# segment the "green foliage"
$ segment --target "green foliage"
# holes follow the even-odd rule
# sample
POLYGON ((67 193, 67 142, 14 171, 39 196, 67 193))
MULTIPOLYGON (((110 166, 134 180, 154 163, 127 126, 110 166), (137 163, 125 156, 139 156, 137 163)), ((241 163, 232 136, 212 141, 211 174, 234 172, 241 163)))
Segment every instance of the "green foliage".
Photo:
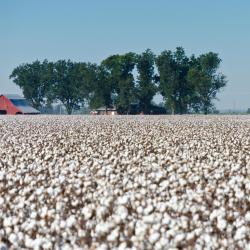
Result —
POLYGON ((135 66, 136 60, 136 55, 133 53, 128 53, 123 55, 114 55, 109 57, 103 61, 101 65, 106 69, 109 74, 109 78, 110 84, 113 87, 116 97, 114 101, 120 113, 130 113, 130 107, 131 103, 135 100, 135 84, 133 74, 132 72, 135 66))
POLYGON ((140 55, 137 56, 137 59, 136 64, 138 72, 138 76, 137 83, 138 83, 137 90, 137 96, 139 103, 139 109, 145 114, 149 114, 152 100, 157 91, 154 69, 155 57, 151 50, 148 49, 140 55))
POLYGON ((54 78, 53 87, 54 99, 58 100, 62 102, 66 108, 68 114, 72 113, 73 109, 79 109, 79 104, 82 100, 83 96, 79 95, 79 91, 81 88, 81 77, 80 64, 76 64, 70 61, 60 60, 61 61, 57 61, 54 65, 54 75, 53 80, 54 78))
POLYGON ((144 112, 144 114, 148 114, 155 110, 152 100, 155 94, 159 91, 163 96, 165 103, 165 108, 167 113, 177 114, 190 113, 198 113, 202 112, 206 114, 214 111, 213 102, 219 90, 226 85, 226 80, 224 75, 217 73, 221 60, 216 53, 211 52, 195 57, 193 54, 189 59, 186 55, 183 47, 177 47, 175 51, 166 50, 156 57, 149 48, 141 54, 130 53, 109 56, 98 65, 89 63, 60 60, 56 62, 49 62, 45 60, 42 62, 36 61, 30 64, 23 64, 14 69, 10 77, 22 90, 24 95, 32 104, 36 108, 43 110, 49 109, 54 101, 60 101, 65 107, 69 115, 74 110, 78 109, 88 103, 91 108, 97 108, 101 106, 111 107, 116 106, 119 113, 124 114, 144 112), (155 75, 155 66, 157 67, 159 75, 155 75), (138 73, 135 81, 134 76, 136 72, 138 73))
POLYGON ((198 57, 193 64, 190 69, 188 73, 188 81, 192 89, 193 93, 192 98, 193 96, 193 102, 198 108, 198 110, 201 110, 204 114, 208 114, 213 107, 213 102, 212 104, 213 99, 216 99, 216 96, 219 90, 226 85, 226 81, 225 76, 221 74, 217 74, 218 69, 221 61, 216 53, 209 52, 198 57))
POLYGON ((185 54, 185 52, 182 47, 177 47, 175 52, 167 51, 163 51, 156 59, 156 63, 160 76, 160 83, 159 87, 160 91, 165 99, 167 108, 171 109, 172 114, 178 113, 182 114, 187 112, 191 89, 187 82, 187 73, 189 69, 189 60, 185 54))
POLYGON ((13 82, 17 84, 22 90, 24 95, 32 104, 35 108, 39 109, 45 104, 46 100, 45 98, 47 93, 48 93, 50 88, 48 80, 49 63, 46 59, 45 61, 41 63, 38 61, 36 61, 30 64, 23 64, 14 69, 11 75, 10 76, 13 80, 13 82))
POLYGON ((112 106, 113 102, 112 98, 112 94, 114 91, 114 82, 113 82, 109 73, 104 66, 100 66, 98 67, 97 67, 95 72, 96 76, 96 78, 92 85, 90 97, 90 107, 93 108, 97 108, 103 106, 108 107, 112 106))
POLYGON ((82 103, 89 98, 89 93, 93 87, 92 86, 96 81, 96 76, 95 71, 97 67, 96 65, 81 63, 75 63, 70 61, 60 60, 54 63, 46 61, 40 63, 38 60, 31 64, 25 64, 15 68, 10 76, 13 80, 23 91, 24 96, 30 101, 34 107, 40 109, 51 106, 54 101, 58 100, 62 102, 66 108, 68 115, 72 113, 73 109, 78 109, 82 103))

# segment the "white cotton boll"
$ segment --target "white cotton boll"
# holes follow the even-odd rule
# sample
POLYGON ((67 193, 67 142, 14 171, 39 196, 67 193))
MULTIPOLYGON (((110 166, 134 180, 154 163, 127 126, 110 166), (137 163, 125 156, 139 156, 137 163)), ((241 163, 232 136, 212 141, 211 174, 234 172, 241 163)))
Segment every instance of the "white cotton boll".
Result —
POLYGON ((24 233, 23 233, 19 231, 17 232, 17 236, 19 240, 19 241, 23 241, 24 237, 24 233))
POLYGON ((67 228, 68 226, 69 228, 73 226, 76 222, 75 216, 73 215, 71 215, 66 221, 67 228))
POLYGON ((250 182, 248 181, 245 185, 246 190, 250 191, 250 182))
POLYGON ((153 213, 154 208, 151 204, 147 206, 144 210, 144 214, 147 215, 151 213, 152 211, 153 213))
POLYGON ((126 242, 123 242, 119 245, 118 250, 126 250, 127 249, 127 245, 126 242))
POLYGON ((114 216, 113 214, 113 220, 116 225, 121 224, 123 221, 119 215, 115 214, 114 216))
POLYGON ((103 206, 101 206, 97 208, 96 213, 98 219, 102 219, 107 213, 108 211, 107 207, 103 206))
POLYGON ((102 223, 99 223, 96 227, 95 229, 97 234, 100 235, 102 235, 108 233, 110 228, 108 223, 104 223, 106 222, 102 223))
POLYGON ((100 245, 95 249, 100 250, 108 250, 109 248, 106 244, 102 244, 100 245))
POLYGON ((163 248, 163 247, 160 241, 157 241, 154 246, 154 249, 157 250, 162 250, 163 248))
POLYGON ((240 199, 244 198, 245 195, 243 191, 241 190, 237 190, 235 193, 236 198, 240 199))
POLYGON ((165 180, 160 183, 160 187, 164 188, 168 188, 170 184, 169 181, 170 180, 165 180))
MULTIPOLYGON (((34 239, 33 244, 33 249, 35 249, 39 250, 40 249, 43 242, 43 238, 37 237, 38 238, 34 239)), ((44 247, 43 249, 45 249, 44 247)))
POLYGON ((18 238, 16 234, 15 233, 11 233, 9 236, 9 240, 12 244, 16 245, 16 244, 18 240, 18 238))
POLYGON ((145 209, 141 206, 139 206, 136 208, 136 212, 139 214, 143 214, 144 210, 145 209))
POLYGON ((240 240, 244 239, 246 235, 247 229, 245 226, 240 226, 242 227, 238 228, 235 234, 234 239, 236 240, 240 240))
POLYGON ((138 222, 137 224, 136 222, 135 231, 135 235, 140 236, 144 236, 148 228, 148 226, 142 222, 138 222))
POLYGON ((32 230, 36 225, 36 221, 32 219, 33 220, 30 220, 28 224, 26 224, 25 230, 28 231, 32 230))
POLYGON ((0 208, 5 202, 5 201, 3 197, 0 197, 0 208))
POLYGON ((114 230, 108 235, 107 240, 113 242, 117 240, 119 236, 119 231, 120 230, 116 229, 114 230))
POLYGON ((9 235, 12 233, 12 227, 6 227, 5 230, 6 234, 9 235))
POLYGON ((175 239, 176 242, 180 242, 184 240, 185 238, 185 234, 181 233, 182 234, 177 234, 174 239, 175 239))
POLYGON ((60 175, 59 178, 58 178, 60 183, 64 183, 66 178, 65 177, 64 175, 60 175))
POLYGON ((147 224, 154 224, 155 222, 155 218, 153 214, 149 215, 143 217, 143 222, 147 224))
POLYGON ((0 250, 8 250, 8 249, 7 245, 0 241, 0 250))
POLYGON ((159 211, 159 212, 163 213, 166 211, 167 205, 165 203, 161 203, 157 205, 157 207, 159 211))
POLYGON ((116 210, 117 215, 119 215, 122 220, 125 220, 128 216, 128 211, 126 207, 124 206, 118 206, 116 210))
POLYGON ((40 212, 40 216, 43 218, 47 215, 48 211, 48 208, 46 207, 42 207, 40 212))
POLYGON ((217 218, 218 214, 218 210, 213 210, 209 217, 211 222, 213 220, 216 218, 217 218))
POLYGON ((34 211, 33 210, 30 216, 33 220, 34 219, 37 217, 37 213, 34 211))
POLYGON ((219 218, 218 217, 217 226, 220 230, 224 230, 227 226, 227 221, 225 219, 219 218))
POLYGON ((9 227, 12 226, 12 217, 6 217, 8 218, 4 218, 3 222, 3 226, 5 227, 9 227))
POLYGON ((56 205, 56 209, 57 211, 61 211, 62 207, 63 209, 64 204, 61 202, 57 202, 56 205))
POLYGON ((43 249, 52 249, 52 243, 47 239, 44 240, 43 238, 42 243, 43 241, 42 245, 43 249))
POLYGON ((184 179, 183 178, 179 179, 179 183, 181 186, 185 186, 187 183, 188 182, 184 179))
POLYGON ((0 181, 3 181, 5 179, 6 175, 7 174, 3 171, 0 171, 0 181))
POLYGON ((162 236, 159 241, 160 242, 163 249, 168 247, 167 246, 169 243, 169 239, 168 241, 167 237, 164 237, 162 236))
POLYGON ((121 197, 120 196, 117 203, 120 205, 126 205, 129 201, 129 196, 127 195, 125 195, 121 197))
POLYGON ((54 194, 54 189, 51 187, 50 186, 47 190, 48 194, 51 196, 55 195, 54 194))
POLYGON ((34 247, 34 240, 32 239, 28 236, 25 237, 25 242, 24 243, 27 248, 29 248, 33 249, 34 247))
POLYGON ((68 243, 64 244, 63 244, 61 248, 63 250, 71 250, 74 248, 68 243))
POLYGON ((85 219, 88 220, 92 217, 93 211, 90 207, 84 207, 81 212, 83 213, 81 214, 83 214, 85 219))
POLYGON ((43 192, 43 188, 39 188, 36 190, 36 193, 39 197, 43 192))
POLYGON ((250 243, 246 243, 248 244, 244 247, 247 247, 244 249, 249 250, 250 250, 250 243))
POLYGON ((103 205, 107 207, 108 207, 113 203, 114 199, 114 197, 112 196, 108 196, 110 197, 105 198, 103 202, 103 205))
POLYGON ((159 239, 160 238, 160 234, 157 232, 155 232, 149 236, 149 241, 151 244, 155 244, 159 239))
POLYGON ((248 211, 245 216, 245 220, 248 222, 250 222, 250 211, 248 211))

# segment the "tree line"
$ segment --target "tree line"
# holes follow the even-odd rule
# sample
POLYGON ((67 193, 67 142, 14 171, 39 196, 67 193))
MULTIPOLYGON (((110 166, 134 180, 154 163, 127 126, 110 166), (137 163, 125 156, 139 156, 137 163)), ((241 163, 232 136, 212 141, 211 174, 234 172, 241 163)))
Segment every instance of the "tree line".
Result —
POLYGON ((99 64, 61 60, 54 62, 50 62, 47 60, 23 64, 15 68, 9 77, 20 87, 26 99, 30 101, 35 108, 49 107, 53 102, 60 101, 65 107, 68 113, 71 114, 73 110, 78 109, 86 104, 93 108, 104 106, 109 107, 116 106, 119 113, 124 114, 129 114, 131 110, 131 104, 136 103, 139 111, 149 115, 152 104, 152 99, 158 93, 163 96, 166 112, 174 114, 197 113, 202 113, 207 114, 214 108, 213 101, 220 89, 226 85, 226 79, 224 75, 218 72, 221 61, 217 53, 209 52, 196 57, 195 55, 188 57, 182 47, 177 47, 175 51, 166 50, 157 56, 149 49, 140 54, 130 52, 122 55, 117 54, 108 57, 99 64))

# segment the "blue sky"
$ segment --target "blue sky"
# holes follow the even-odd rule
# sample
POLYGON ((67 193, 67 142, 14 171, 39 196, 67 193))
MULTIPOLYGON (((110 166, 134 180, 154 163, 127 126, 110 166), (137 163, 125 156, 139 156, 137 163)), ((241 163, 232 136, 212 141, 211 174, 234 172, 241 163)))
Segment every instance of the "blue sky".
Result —
POLYGON ((103 59, 112 54, 123 53, 131 51, 139 53, 149 48, 157 54, 166 49, 174 50, 178 46, 183 46, 189 56, 193 54, 197 55, 211 51, 219 53, 219 57, 223 60, 220 71, 226 75, 228 80, 228 85, 219 95, 220 101, 215 104, 220 109, 247 109, 250 105, 250 82, 249 78, 250 66, 250 1, 246 0, 237 1, 233 0, 151 0, 72 0, 45 0, 41 1, 29 0, 0 0, 0 93, 22 93, 8 78, 12 70, 17 66, 23 63, 31 62, 37 59, 42 60, 46 58, 49 60, 68 59, 75 61, 87 61, 99 63, 103 59))

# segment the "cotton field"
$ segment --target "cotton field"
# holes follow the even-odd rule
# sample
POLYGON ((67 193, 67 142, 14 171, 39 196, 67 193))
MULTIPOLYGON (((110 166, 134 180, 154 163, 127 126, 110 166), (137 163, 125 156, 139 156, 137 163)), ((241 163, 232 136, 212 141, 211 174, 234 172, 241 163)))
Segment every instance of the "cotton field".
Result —
POLYGON ((250 116, 39 116, 0 116, 0 249, 97 249, 101 250, 120 249, 250 249, 250 116))

